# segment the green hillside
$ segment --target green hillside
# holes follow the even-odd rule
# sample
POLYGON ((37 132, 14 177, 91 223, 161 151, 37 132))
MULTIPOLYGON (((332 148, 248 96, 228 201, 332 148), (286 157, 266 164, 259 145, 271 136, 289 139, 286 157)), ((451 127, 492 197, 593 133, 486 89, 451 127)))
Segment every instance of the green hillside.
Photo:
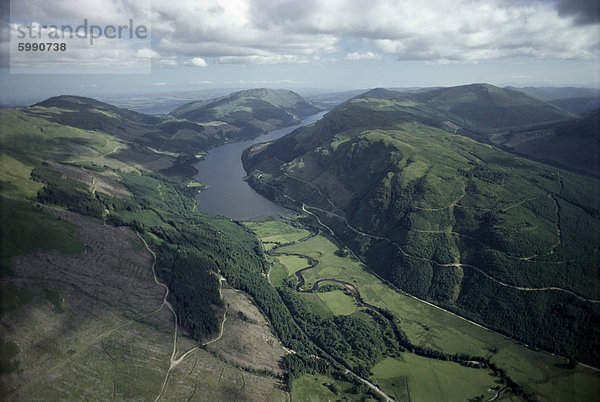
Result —
POLYGON ((547 102, 561 109, 577 115, 584 115, 588 114, 592 112, 596 109, 600 107, 600 96, 591 96, 587 97, 566 98, 554 99, 547 102))
POLYGON ((600 108, 578 118, 563 122, 552 123, 531 128, 517 129, 490 136, 490 142, 512 152, 589 175, 600 176, 600 133, 600 108))
MULTIPOLYGON (((364 320, 344 317, 328 320, 326 334, 318 321, 310 329, 320 329, 320 343, 315 345, 314 334, 298 327, 280 295, 267 279, 268 264, 259 240, 245 226, 226 217, 215 217, 197 213, 195 195, 201 183, 192 182, 180 155, 201 153, 207 149, 151 140, 146 134, 161 131, 166 121, 149 124, 145 117, 82 98, 62 97, 28 108, 0 111, 0 204, 2 257, 0 261, 2 304, 0 322, 7 330, 1 337, 2 366, 0 396, 4 399, 81 398, 83 393, 94 398, 110 394, 130 398, 158 399, 181 395, 206 397, 217 390, 225 401, 242 393, 252 399, 260 399, 270 392, 281 395, 294 379, 308 372, 334 375, 345 384, 361 384, 357 378, 346 374, 345 367, 362 363, 373 365, 380 355, 353 357, 375 340, 374 350, 386 349, 379 332, 372 333, 364 320), (268 348, 280 352, 268 363, 282 369, 282 374, 246 369, 246 361, 230 363, 221 354, 211 355, 199 346, 218 341, 224 351, 232 350, 235 333, 222 337, 230 302, 224 285, 246 292, 269 321, 260 330, 277 337, 281 343, 259 337, 253 341, 257 350, 268 348), (203 387, 197 391, 178 383, 161 389, 161 384, 177 378, 186 380, 197 368, 202 374, 195 381, 203 387), (351 341, 340 341, 323 349, 332 330, 336 340, 342 336, 351 341), (97 376, 110 376, 114 381, 95 383, 97 376), (170 369, 180 363, 187 365, 184 371, 170 369), (295 352, 286 358, 282 344, 295 352)), ((227 322, 243 322, 246 327, 259 324, 240 311, 227 322)), ((356 395, 367 396, 373 391, 357 387, 356 395)))
MULTIPOLYGON (((226 131, 202 125, 183 119, 147 115, 120 108, 89 98, 74 96, 56 96, 27 108, 18 109, 22 112, 34 117, 40 117, 52 122, 62 125, 89 131, 95 131, 109 134, 129 143, 129 148, 135 147, 139 148, 135 153, 143 149, 146 155, 144 159, 151 159, 150 155, 159 149, 164 152, 170 152, 176 154, 186 154, 193 149, 204 150, 227 141, 226 131)), ((129 160, 125 151, 121 159, 127 162, 141 162, 138 160, 129 160)))
POLYGON ((197 214, 194 197, 201 185, 191 181, 194 171, 191 164, 196 162, 195 154, 200 153, 219 140, 213 137, 208 143, 202 136, 202 127, 187 121, 176 122, 125 110, 92 99, 69 96, 59 96, 23 109, 4 109, 0 111, 0 193, 3 219, 1 271, 11 275, 11 258, 41 247, 56 248, 53 236, 73 230, 53 221, 48 213, 32 205, 38 203, 92 217, 104 223, 129 226, 146 235, 159 249, 159 273, 172 289, 173 304, 183 317, 181 322, 196 340, 204 338, 217 331, 217 310, 210 308, 211 303, 219 306, 218 281, 212 273, 221 265, 238 264, 243 260, 260 271, 263 263, 255 251, 256 242, 252 235, 227 219, 214 218, 197 214), (36 221, 48 223, 45 230, 29 226, 36 221), (189 130, 188 139, 181 133, 189 130))
POLYGON ((456 124, 472 128, 476 134, 497 132, 517 127, 570 119, 572 115, 553 106, 517 91, 499 88, 488 84, 472 84, 463 86, 439 89, 411 95, 410 99, 421 102, 434 109, 445 113, 454 120, 456 124))
POLYGON ((316 113, 319 109, 306 101, 296 93, 287 90, 251 89, 234 93, 223 97, 208 101, 193 102, 182 106, 169 113, 176 118, 182 118, 201 123, 217 123, 233 131, 233 135, 242 138, 250 138, 270 130, 299 123, 302 118, 316 113))
POLYGON ((476 85, 411 95, 411 99, 380 90, 359 97, 330 113, 314 125, 300 129, 268 146, 248 150, 243 159, 252 185, 264 194, 290 206, 307 211, 314 219, 314 224, 332 232, 381 276, 406 292, 432 301, 524 341, 584 361, 600 364, 600 304, 593 301, 600 299, 600 251, 598 245, 600 226, 599 181, 525 159, 459 135, 447 124, 440 124, 445 106, 453 117, 462 115, 474 127, 485 120, 485 113, 502 108, 507 112, 524 105, 538 114, 520 113, 493 120, 480 131, 559 118, 568 116, 523 95, 485 85, 476 85), (478 111, 467 111, 466 106, 481 103, 483 98, 490 100, 478 111))
POLYGON ((1 345, 19 344, 8 356, 2 351, 2 385, 0 394, 3 399, 15 392, 16 399, 39 399, 55 382, 44 383, 67 362, 81 365, 91 362, 82 378, 63 371, 67 384, 62 389, 61 396, 79 400, 77 389, 80 384, 99 398, 98 390, 85 382, 94 377, 93 370, 123 377, 115 387, 120 395, 156 397, 169 359, 160 355, 173 345, 173 319, 169 305, 179 326, 174 332, 189 349, 218 334, 226 307, 219 291, 221 273, 236 284, 235 271, 241 269, 251 278, 262 278, 265 263, 253 233, 227 218, 202 215, 197 212, 195 196, 201 184, 192 181, 189 159, 195 162, 194 154, 206 151, 208 146, 197 138, 199 130, 187 142, 177 137, 182 131, 167 132, 168 121, 127 111, 86 98, 60 97, 23 109, 4 109, 0 111, 0 214, 2 218, 0 272, 2 278, 0 322, 7 330, 2 334, 1 345), (121 362, 116 368, 108 361, 85 354, 89 345, 105 347, 108 340, 108 347, 123 342, 131 363, 121 362), (130 375, 139 372, 150 375, 148 388, 130 391, 146 382, 130 375), (155 264, 150 261, 151 254, 137 236, 137 231, 154 252, 155 264), (159 280, 169 288, 168 305, 160 303, 166 293, 159 280), (146 341, 133 341, 127 337, 147 333, 146 341), (29 342, 30 330, 36 323, 35 342, 29 342), (28 384, 37 381, 45 384, 28 389, 28 384), (119 338, 108 339, 117 330, 119 338))

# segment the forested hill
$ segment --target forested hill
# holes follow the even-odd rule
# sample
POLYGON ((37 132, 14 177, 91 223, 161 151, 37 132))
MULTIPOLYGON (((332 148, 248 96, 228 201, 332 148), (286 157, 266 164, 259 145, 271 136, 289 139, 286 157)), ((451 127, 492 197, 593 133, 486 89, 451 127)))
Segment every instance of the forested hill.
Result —
MULTIPOLYGON (((128 226, 143 234, 157 252, 156 272, 170 288, 169 298, 180 318, 180 323, 197 341, 212 335, 218 330, 220 298, 218 292, 218 273, 221 267, 235 268, 242 265, 254 272, 262 272, 264 262, 253 235, 229 219, 210 217, 197 213, 195 195, 203 185, 192 180, 194 171, 191 165, 197 162, 196 155, 225 140, 198 124, 187 121, 146 115, 119 108, 93 99, 74 96, 58 96, 25 108, 0 110, 0 210, 3 219, 0 273, 5 281, 19 283, 21 273, 13 270, 11 259, 36 249, 53 248, 53 237, 61 238, 63 228, 59 222, 49 229, 43 223, 38 230, 30 225, 51 220, 53 216, 33 206, 38 203, 94 218, 101 222, 118 226, 128 226)), ((82 254, 82 270, 91 269, 86 263, 82 254)), ((100 262, 97 269, 106 269, 100 262)))
POLYGON ((143 163, 142 159, 127 159, 128 157, 141 152, 146 154, 145 160, 152 159, 153 150, 159 150, 181 155, 193 155, 194 151, 201 151, 228 141, 227 130, 218 130, 214 127, 200 124, 183 119, 161 116, 148 115, 121 108, 90 98, 67 95, 62 95, 45 100, 29 107, 18 110, 34 118, 42 118, 60 125, 84 130, 101 132, 109 134, 128 143, 128 148, 135 150, 122 157, 128 162, 134 164, 143 163))
MULTIPOLYGON (((411 294, 430 300, 527 342, 585 361, 600 363, 600 304, 590 301, 600 299, 600 252, 597 240, 600 236, 600 181, 516 156, 457 134, 453 121, 444 119, 440 98, 451 108, 464 102, 445 98, 453 91, 420 94, 412 99, 379 90, 351 100, 312 126, 299 129, 266 147, 257 147, 246 152, 243 159, 252 185, 264 194, 290 206, 309 211, 326 230, 330 230, 381 276, 411 294)), ((566 117, 562 112, 544 108, 552 119, 566 117)), ((474 87, 478 93, 491 92, 495 89, 479 85, 474 87)), ((534 109, 539 105, 519 95, 514 102, 527 100, 534 109)), ((501 91, 502 98, 512 94, 508 91, 501 91)))
POLYGON ((393 109, 421 122, 448 131, 498 146, 505 150, 540 161, 589 175, 600 176, 597 154, 599 149, 600 129, 597 113, 592 109, 580 116, 574 115, 554 105, 532 97, 520 91, 500 88, 487 84, 472 84, 455 87, 417 90, 413 92, 400 92, 379 88, 366 92, 352 101, 355 105, 362 104, 369 107, 370 99, 377 99, 377 103, 372 105, 375 110, 393 109))
POLYGON ((319 109, 311 104, 294 92, 287 90, 257 89, 251 89, 233 93, 213 100, 194 102, 181 106, 169 114, 176 118, 182 118, 201 123, 212 123, 230 131, 232 136, 243 138, 250 138, 269 130, 299 123, 302 118, 317 113, 319 109))

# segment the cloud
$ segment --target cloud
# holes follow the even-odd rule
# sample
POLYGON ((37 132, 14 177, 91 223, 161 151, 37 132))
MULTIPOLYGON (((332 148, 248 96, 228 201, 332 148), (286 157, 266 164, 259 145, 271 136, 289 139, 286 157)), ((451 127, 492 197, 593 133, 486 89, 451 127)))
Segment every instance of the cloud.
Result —
POLYGON ((169 85, 165 82, 154 82, 150 85, 155 86, 164 86, 169 85))
POLYGON ((282 54, 284 55, 260 55, 238 56, 223 56, 218 59, 219 63, 224 64, 239 64, 243 65, 250 64, 258 64, 262 65, 271 64, 282 64, 303 63, 307 63, 311 61, 311 59, 304 56, 290 55, 282 54))
POLYGON ((146 59, 155 58, 159 57, 159 54, 155 51, 151 49, 147 48, 141 48, 136 51, 136 55, 137 57, 146 59))
POLYGON ((583 24, 593 24, 600 23, 600 2, 597 0, 556 0, 557 11, 562 15, 575 17, 576 21, 583 24))
POLYGON ((203 58, 199 57, 194 57, 183 64, 185 64, 190 66, 199 67, 207 67, 207 63, 206 62, 203 58))
POLYGON ((356 52, 348 53, 345 58, 348 60, 354 61, 363 60, 378 60, 382 58, 381 54, 376 54, 369 51, 370 52, 362 53, 363 54, 356 52))
POLYGON ((368 3, 339 0, 318 1, 314 0, 281 0, 277 1, 255 0, 204 0, 200 3, 190 0, 182 0, 175 3, 170 0, 153 0, 153 29, 159 38, 158 47, 161 51, 188 56, 216 57, 220 63, 251 64, 307 63, 336 57, 343 53, 348 60, 363 60, 392 54, 401 60, 425 60, 435 62, 476 62, 485 60, 519 57, 571 59, 598 57, 598 26, 590 23, 595 19, 587 17, 588 25, 579 24, 573 16, 585 15, 595 1, 551 0, 524 1, 510 0, 423 0, 417 1, 373 0, 368 3), (360 43, 360 47, 344 47, 347 42, 360 43))
MULTIPOLYGON (((10 60, 11 72, 22 73, 34 72, 57 73, 150 73, 150 60, 158 55, 150 49, 150 26, 151 9, 149 0, 63 0, 59 2, 51 2, 39 0, 30 0, 26 2, 14 0, 10 2, 10 25, 4 18, 0 34, 0 57, 4 60, 10 60), (17 43, 30 44, 37 42, 49 42, 55 45, 66 44, 64 51, 28 52, 18 51, 17 43), (133 29, 141 26, 145 29, 142 35, 135 35, 133 29), (119 30, 115 27, 129 25, 131 20, 131 25, 119 30)), ((2 13, 6 12, 3 6, 2 13)))
MULTIPOLYGON (((154 66, 175 67, 181 65, 205 67, 209 58, 222 64, 265 65, 311 63, 316 64, 340 60, 376 60, 391 56, 401 60, 421 60, 433 63, 469 63, 519 57, 534 59, 597 59, 600 42, 600 21, 598 0, 422 0, 418 1, 376 0, 361 2, 342 0, 280 0, 276 1, 260 0, 153 0, 151 9, 149 0, 64 0, 56 3, 40 0, 18 1, 19 6, 14 17, 42 23, 81 22, 83 17, 98 25, 120 23, 125 15, 132 15, 136 21, 152 21, 153 49, 148 45, 101 43, 86 55, 98 64, 119 65, 117 54, 130 58, 124 64, 151 60, 154 66)), ((8 40, 7 29, 4 25, 0 31, 0 57, 7 61, 8 40)), ((87 54, 73 50, 72 61, 87 54)))
POLYGON ((69 32, 42 25, 36 21, 29 24, 38 39, 32 39, 27 36, 23 39, 17 39, 22 32, 23 26, 19 24, 9 24, 12 41, 6 42, 11 44, 10 49, 10 62, 11 72, 18 73, 26 73, 39 72, 69 74, 76 73, 100 73, 104 74, 117 73, 137 73, 150 72, 150 58, 157 53, 147 48, 136 49, 134 42, 101 37, 91 38, 69 38, 69 32), (52 50, 42 51, 18 51, 17 42, 33 46, 46 46, 49 41, 52 50), (66 38, 62 40, 50 39, 54 37, 66 38), (59 48, 59 44, 65 44, 64 50, 59 48))
POLYGON ((58 1, 36 0, 10 0, 10 14, 12 21, 23 19, 27 21, 36 20, 45 23, 65 23, 80 22, 87 18, 90 24, 113 24, 128 23, 130 18, 137 23, 149 23, 151 15, 151 0, 64 0, 58 1))

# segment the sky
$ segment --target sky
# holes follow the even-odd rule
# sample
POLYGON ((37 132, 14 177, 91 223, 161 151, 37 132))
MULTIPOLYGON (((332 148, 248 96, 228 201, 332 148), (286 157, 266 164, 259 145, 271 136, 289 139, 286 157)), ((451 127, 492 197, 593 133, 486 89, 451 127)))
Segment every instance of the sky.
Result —
POLYGON ((600 82, 600 2, 596 0, 205 0, 0 0, 2 20, 0 31, 0 101, 43 98, 64 93, 94 96, 151 94, 224 88, 236 89, 258 87, 286 88, 299 91, 337 91, 378 87, 414 87, 447 86, 484 82, 500 86, 598 86, 600 82), (67 42, 66 51, 18 51, 19 42, 67 42), (86 21, 85 38, 64 38, 69 26, 74 29, 86 21), (115 28, 125 26, 123 37, 115 38, 115 28), (125 35, 141 26, 136 37, 125 35), (100 34, 94 35, 89 29, 94 24, 100 34))

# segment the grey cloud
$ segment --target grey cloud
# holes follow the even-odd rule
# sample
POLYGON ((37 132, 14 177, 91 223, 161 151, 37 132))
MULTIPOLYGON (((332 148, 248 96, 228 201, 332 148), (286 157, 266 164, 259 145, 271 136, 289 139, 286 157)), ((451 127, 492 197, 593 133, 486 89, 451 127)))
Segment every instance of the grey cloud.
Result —
POLYGON ((202 5, 191 8, 184 2, 175 5, 169 0, 154 0, 153 5, 156 18, 153 27, 162 40, 159 45, 160 49, 181 55, 200 55, 204 57, 217 57, 223 63, 260 63, 301 62, 322 57, 340 57, 340 51, 357 59, 371 49, 382 55, 393 55, 404 60, 457 61, 474 62, 508 57, 577 58, 597 57, 597 51, 594 26, 577 22, 572 16, 591 22, 590 11, 595 3, 570 0, 536 0, 532 1, 512 0, 458 0, 452 3, 433 0, 422 0, 418 3, 393 0, 374 0, 367 2, 333 2, 318 0, 283 0, 279 1, 253 0, 242 1, 243 7, 215 9, 216 0, 205 0, 202 5), (358 46, 344 47, 350 41, 358 46))
POLYGON ((556 0, 556 6, 560 15, 567 16, 573 16, 578 23, 583 24, 593 24, 600 23, 600 1, 596 0, 556 0))

